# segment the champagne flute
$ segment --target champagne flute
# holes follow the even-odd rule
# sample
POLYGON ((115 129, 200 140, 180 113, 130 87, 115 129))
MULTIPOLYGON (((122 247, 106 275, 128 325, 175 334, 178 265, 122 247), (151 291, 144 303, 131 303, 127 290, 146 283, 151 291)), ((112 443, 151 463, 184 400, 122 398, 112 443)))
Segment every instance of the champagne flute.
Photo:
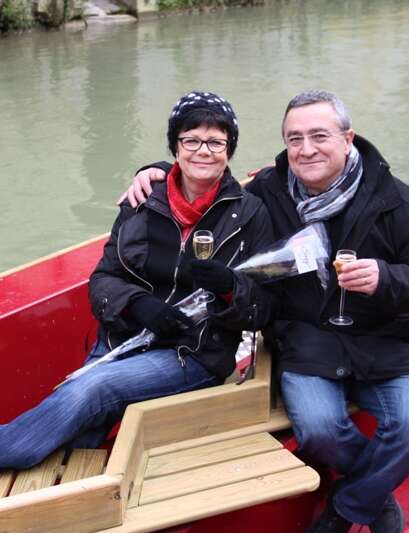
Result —
POLYGON ((214 241, 212 232, 209 230, 196 230, 193 235, 193 247, 195 255, 197 259, 205 260, 210 258, 213 252, 214 241))
MULTIPOLYGON (((353 324, 353 319, 345 315, 344 316, 345 294, 345 289, 341 287, 341 291, 339 308, 339 312, 338 316, 330 317, 329 322, 334 325, 343 326, 348 326, 353 324)), ((337 251, 335 261, 335 268, 338 276, 340 274, 342 265, 349 262, 355 261, 357 257, 355 250, 341 249, 337 251)))

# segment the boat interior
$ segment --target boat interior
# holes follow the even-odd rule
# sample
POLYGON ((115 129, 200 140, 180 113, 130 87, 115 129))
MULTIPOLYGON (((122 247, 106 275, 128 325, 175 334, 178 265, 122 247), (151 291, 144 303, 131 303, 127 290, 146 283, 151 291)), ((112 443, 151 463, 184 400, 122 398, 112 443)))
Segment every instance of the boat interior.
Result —
MULTIPOLYGON (((282 533, 304 532, 322 495, 319 472, 296 456, 280 436, 290 428, 290 423, 272 385, 271 359, 259 335, 255 376, 239 385, 234 379, 220 386, 129 405, 120 426, 113 431, 105 446, 97 450, 76 449, 67 457, 63 450, 58 450, 39 465, 24 471, 0 471, 0 532, 98 532, 144 532, 165 530, 176 532, 233 531, 276 531, 282 533), (265 529, 260 524, 270 520, 275 529, 265 529)), ((5 423, 40 401, 70 372, 81 366, 95 336, 96 324, 91 314, 87 297, 88 277, 100 255, 106 236, 94 240, 0 275, 0 286, 5 297, 0 304, 0 344, 2 357, 0 377, 1 413, 0 423, 5 423)))

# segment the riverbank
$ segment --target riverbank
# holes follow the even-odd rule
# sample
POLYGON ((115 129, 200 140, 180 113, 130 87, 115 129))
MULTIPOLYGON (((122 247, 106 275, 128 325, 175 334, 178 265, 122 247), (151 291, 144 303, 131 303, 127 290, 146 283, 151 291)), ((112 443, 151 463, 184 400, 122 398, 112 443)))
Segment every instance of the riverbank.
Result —
POLYGON ((78 30, 94 23, 106 23, 111 24, 134 23, 143 19, 161 17, 171 15, 188 15, 224 9, 233 6, 239 7, 264 4, 264 0, 0 0, 0 34, 3 36, 35 30, 44 30, 64 28, 78 30))

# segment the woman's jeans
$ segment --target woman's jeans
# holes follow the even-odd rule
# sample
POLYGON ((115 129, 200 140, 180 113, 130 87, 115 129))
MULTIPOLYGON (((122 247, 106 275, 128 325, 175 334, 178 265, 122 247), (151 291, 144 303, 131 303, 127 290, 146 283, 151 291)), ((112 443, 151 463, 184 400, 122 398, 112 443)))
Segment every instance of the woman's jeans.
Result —
POLYGON ((343 517, 354 523, 369 524, 378 516, 388 495, 409 475, 409 375, 386 380, 370 382, 357 381, 352 378, 342 381, 332 380, 289 372, 284 372, 281 379, 283 399, 299 445, 299 452, 335 469, 344 476, 337 487, 333 505, 343 517), (369 439, 360 432, 348 415, 346 400, 350 400, 374 416, 378 422, 377 430, 373 438, 369 439))
MULTIPOLYGON (((0 468, 27 468, 41 461, 60 446, 77 447, 96 447, 103 443, 113 424, 121 419, 128 404, 132 403, 221 384, 222 380, 209 373, 204 367, 190 356, 186 357, 186 367, 182 368, 174 349, 157 349, 98 366, 58 388, 37 406, 19 416, 8 424, 0 425, 0 468)), ((87 362, 91 362, 110 350, 102 343, 96 343, 87 362)))

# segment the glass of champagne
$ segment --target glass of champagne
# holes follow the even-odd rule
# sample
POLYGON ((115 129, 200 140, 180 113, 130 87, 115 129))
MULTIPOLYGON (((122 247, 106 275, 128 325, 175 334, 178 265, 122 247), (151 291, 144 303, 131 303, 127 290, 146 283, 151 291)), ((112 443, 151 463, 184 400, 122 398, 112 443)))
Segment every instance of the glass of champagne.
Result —
POLYGON ((196 230, 193 235, 193 247, 195 255, 197 259, 205 260, 210 258, 213 252, 214 241, 212 232, 209 230, 196 230))
MULTIPOLYGON (((353 319, 349 317, 344 315, 345 295, 345 289, 341 287, 341 292, 339 308, 339 312, 338 316, 332 317, 328 320, 331 324, 341 326, 348 326, 353 324, 353 319)), ((342 249, 337 251, 335 261, 335 268, 338 276, 340 274, 342 265, 349 262, 355 261, 357 258, 356 252, 354 250, 342 249)))

